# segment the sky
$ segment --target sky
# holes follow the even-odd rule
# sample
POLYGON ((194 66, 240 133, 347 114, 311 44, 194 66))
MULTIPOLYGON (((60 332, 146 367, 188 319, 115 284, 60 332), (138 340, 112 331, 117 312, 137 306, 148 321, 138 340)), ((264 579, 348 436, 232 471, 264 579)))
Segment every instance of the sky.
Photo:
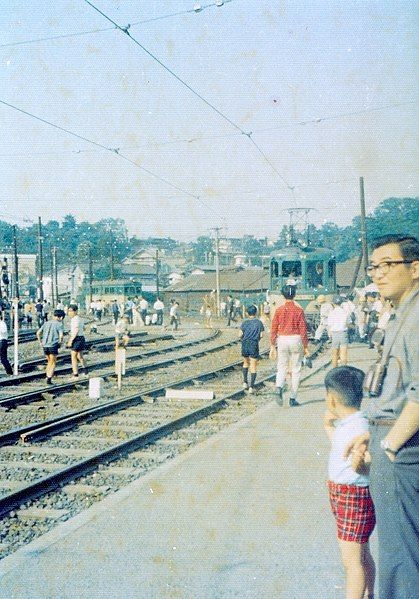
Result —
POLYGON ((59 220, 71 212, 77 220, 124 219, 132 236, 169 236, 186 242, 207 233, 214 227, 222 227, 221 235, 233 237, 248 234, 275 239, 288 218, 287 208, 311 207, 310 221, 318 226, 327 221, 346 226, 359 211, 359 177, 364 176, 367 211, 371 211, 386 197, 413 197, 418 195, 417 68, 414 45, 418 27, 415 1, 231 0, 217 7, 214 0, 202 1, 203 10, 194 12, 195 0, 96 0, 91 3, 121 27, 126 27, 135 42, 84 0, 30 1, 8 0, 0 15, 0 158, 1 162, 0 219, 22 225, 38 219, 59 220))

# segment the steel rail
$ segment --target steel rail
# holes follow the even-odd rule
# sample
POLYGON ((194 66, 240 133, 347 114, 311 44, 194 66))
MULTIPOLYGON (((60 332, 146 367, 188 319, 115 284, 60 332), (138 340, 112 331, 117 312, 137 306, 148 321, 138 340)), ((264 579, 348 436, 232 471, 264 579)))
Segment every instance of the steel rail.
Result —
MULTIPOLYGON (((10 408, 16 405, 33 402, 39 397, 47 393, 57 395, 71 388, 89 384, 89 378, 86 376, 76 381, 72 381, 51 387, 50 386, 35 390, 31 392, 26 392, 7 397, 0 400, 0 408, 10 408)), ((173 356, 145 364, 136 365, 126 368, 126 374, 144 371, 148 370, 155 366, 159 367, 173 363, 175 361, 183 361, 206 353, 210 353, 231 345, 238 343, 238 340, 231 340, 230 342, 224 343, 208 349, 203 348, 191 353, 186 356, 173 356)), ((168 348, 157 350, 151 350, 139 355, 145 358, 158 354, 170 353, 178 350, 180 351, 190 346, 208 342, 215 338, 218 334, 214 333, 211 336, 176 345, 168 348)), ((100 375, 104 378, 114 377, 115 373, 113 369, 100 375)))
MULTIPOLYGON (((144 447, 173 432, 190 425, 227 406, 228 402, 242 397, 246 392, 242 389, 238 389, 200 408, 162 425, 154 428, 131 439, 123 442, 40 479, 21 489, 0 498, 0 518, 20 506, 21 504, 39 497, 70 481, 94 471, 100 463, 113 461, 126 454, 144 447)), ((320 365, 300 380, 306 380, 329 364, 330 360, 320 365)), ((275 372, 264 377, 256 383, 256 388, 260 387, 276 376, 275 372)), ((320 348, 313 353, 319 353, 320 348)))
MULTIPOLYGON (((9 379, 4 379, 0 381, 0 386, 10 386, 19 384, 46 377, 43 371, 42 372, 22 374, 20 376, 9 379)), ((147 357, 161 353, 173 351, 179 348, 181 344, 176 344, 168 348, 152 349, 154 350, 143 351, 128 355, 126 358, 127 361, 147 357)), ((103 360, 89 363, 88 367, 89 371, 99 369, 103 367, 111 365, 115 363, 115 356, 111 359, 103 360)), ((187 347, 203 341, 210 340, 220 334, 220 330, 216 330, 210 335, 202 339, 189 341, 182 345, 182 347, 187 347)), ((55 374, 67 374, 72 372, 71 365, 56 368, 55 374)), ((42 388, 42 392, 51 391, 51 387, 42 388)), ((78 385, 81 381, 76 381, 78 385)), ((58 388, 60 386, 54 386, 54 388, 58 388)), ((80 380, 89 380, 85 378, 80 380)), ((0 399, 0 401, 0 407, 2 404, 0 399)))

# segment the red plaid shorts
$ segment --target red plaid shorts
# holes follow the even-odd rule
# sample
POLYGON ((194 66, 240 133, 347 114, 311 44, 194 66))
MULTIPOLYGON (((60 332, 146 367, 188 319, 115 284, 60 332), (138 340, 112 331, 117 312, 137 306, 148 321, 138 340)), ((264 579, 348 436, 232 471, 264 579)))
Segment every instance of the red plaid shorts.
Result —
POLYGON ((375 514, 374 505, 369 491, 369 487, 365 487, 353 485, 338 484, 328 480, 329 495, 331 507, 337 523, 338 538, 342 540, 356 542, 363 544, 367 542, 375 526, 375 514))

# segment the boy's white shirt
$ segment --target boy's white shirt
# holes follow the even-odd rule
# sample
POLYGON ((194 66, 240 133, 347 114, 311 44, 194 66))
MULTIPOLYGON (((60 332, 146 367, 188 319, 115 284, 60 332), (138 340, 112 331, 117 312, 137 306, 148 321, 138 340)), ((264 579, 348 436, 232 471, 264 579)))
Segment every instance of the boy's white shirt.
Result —
POLYGON ((334 424, 334 430, 331 436, 331 447, 328 465, 328 478, 333 482, 341 484, 350 484, 360 486, 369 486, 369 477, 364 474, 357 473, 351 466, 351 455, 346 460, 343 456, 344 451, 348 443, 354 438, 368 431, 369 429, 368 421, 363 412, 357 411, 342 419, 336 420, 334 424))

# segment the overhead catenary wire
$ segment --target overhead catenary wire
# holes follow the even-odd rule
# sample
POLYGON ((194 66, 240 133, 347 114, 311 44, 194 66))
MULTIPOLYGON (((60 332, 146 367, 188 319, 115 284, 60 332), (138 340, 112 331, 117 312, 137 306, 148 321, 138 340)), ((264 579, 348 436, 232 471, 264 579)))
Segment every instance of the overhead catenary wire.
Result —
POLYGON ((104 13, 92 3, 88 0, 83 1, 90 6, 102 16, 116 27, 120 31, 126 35, 139 47, 173 77, 221 117, 242 134, 249 138, 267 163, 271 166, 274 172, 279 176, 281 180, 291 192, 293 194, 294 190, 293 188, 278 171, 259 146, 252 138, 252 132, 247 132, 198 92, 182 78, 177 75, 174 71, 159 59, 156 55, 151 52, 135 38, 129 33, 130 25, 124 27, 120 25, 104 13))
MULTIPOLYGON (((28 40, 24 40, 16 42, 12 42, 4 44, 0 44, 0 48, 19 46, 60 39, 82 36, 115 30, 116 26, 98 29, 93 29, 63 34, 59 34, 52 36, 48 36, 28 40)), ((131 23, 130 26, 132 27, 157 21, 178 16, 180 16, 197 12, 194 8, 181 11, 179 11, 142 20, 131 23)), ((214 2, 202 6, 201 11, 218 5, 214 2)), ((224 4, 227 4, 238 0, 224 0, 224 4)))
POLYGON ((126 156, 120 152, 119 148, 112 148, 80 135, 66 128, 60 126, 45 119, 0 99, 0 103, 6 106, 52 127, 76 138, 112 153, 127 162, 135 166, 161 182, 182 193, 183 194, 193 198, 212 212, 219 218, 224 218, 197 195, 174 184, 126 156))
MULTIPOLYGON (((276 127, 262 128, 257 128, 252 130, 252 134, 279 130, 291 127, 298 127, 310 123, 319 123, 330 120, 334 120, 376 111, 386 110, 401 106, 416 104, 416 100, 412 100, 404 102, 391 104, 383 106, 374 107, 322 117, 316 117, 308 121, 298 122, 292 121, 276 127)), ((180 138, 158 142, 153 142, 145 144, 139 144, 127 146, 123 146, 120 148, 126 150, 152 146, 155 147, 185 143, 189 144, 207 140, 208 139, 226 138, 241 135, 241 131, 226 133, 213 133, 197 134, 193 136, 185 138, 180 138)), ((75 149, 61 152, 34 152, 23 154, 18 154, 8 153, 0 154, 0 157, 22 158, 38 156, 56 156, 87 153, 94 150, 87 150, 75 149)), ((310 183, 311 182, 295 185, 292 187, 297 188, 310 183)), ((317 184, 327 184, 327 182, 317 184)))

